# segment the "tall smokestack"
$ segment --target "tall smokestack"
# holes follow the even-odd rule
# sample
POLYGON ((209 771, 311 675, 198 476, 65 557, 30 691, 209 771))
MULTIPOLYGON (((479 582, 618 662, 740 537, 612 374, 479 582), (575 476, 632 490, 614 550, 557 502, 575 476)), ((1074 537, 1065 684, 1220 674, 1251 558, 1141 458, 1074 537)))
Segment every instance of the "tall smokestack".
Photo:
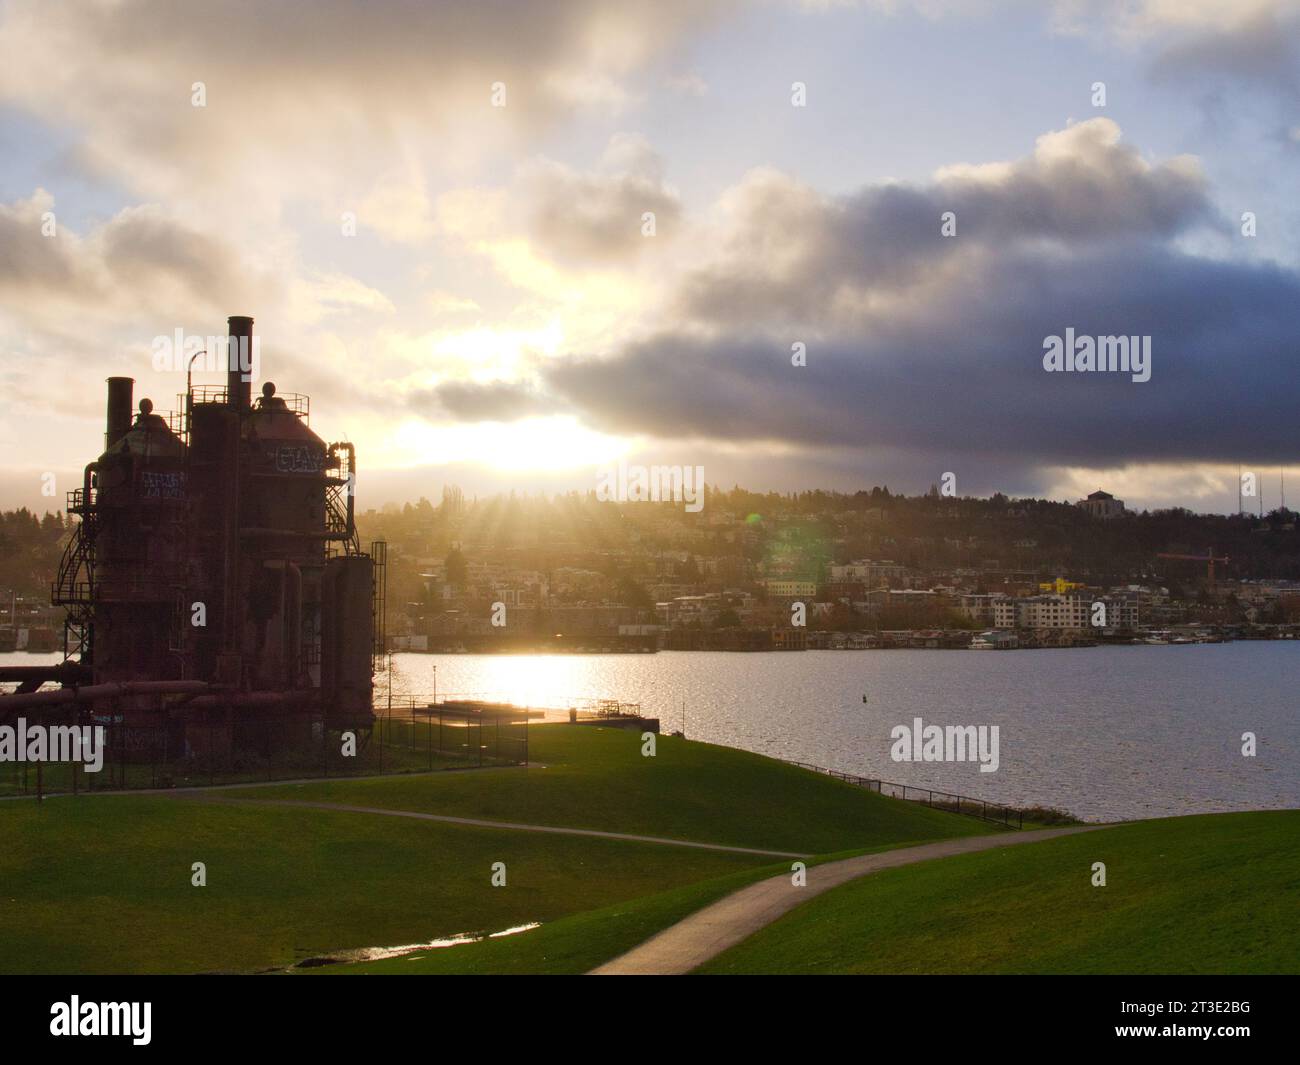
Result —
POLYGON ((130 430, 132 422, 134 378, 124 377, 109 377, 107 381, 107 402, 105 450, 109 449, 130 430))
POLYGON ((253 326, 254 318, 247 316, 229 316, 228 321, 228 365, 227 402, 241 412, 250 408, 251 402, 251 385, 253 326))

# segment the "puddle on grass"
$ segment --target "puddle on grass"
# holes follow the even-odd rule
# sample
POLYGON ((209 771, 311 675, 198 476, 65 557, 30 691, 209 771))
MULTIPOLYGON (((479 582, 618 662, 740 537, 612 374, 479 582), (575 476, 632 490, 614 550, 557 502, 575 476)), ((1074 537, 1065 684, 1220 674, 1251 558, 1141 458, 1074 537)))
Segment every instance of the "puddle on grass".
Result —
POLYGON ((361 962, 388 959, 423 951, 450 947, 518 934, 540 927, 540 922, 532 922, 491 933, 463 933, 422 943, 387 947, 375 947, 351 949, 308 958, 296 963, 292 968, 311 968, 334 964, 361 962))

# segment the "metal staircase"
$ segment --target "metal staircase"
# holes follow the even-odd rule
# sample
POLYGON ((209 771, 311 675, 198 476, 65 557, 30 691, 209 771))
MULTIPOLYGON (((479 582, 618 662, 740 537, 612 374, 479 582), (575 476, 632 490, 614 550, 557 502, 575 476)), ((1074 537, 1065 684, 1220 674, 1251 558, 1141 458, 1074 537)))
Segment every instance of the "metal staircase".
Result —
POLYGON ((61 557, 56 577, 51 587, 51 601, 53 605, 66 607, 64 623, 64 660, 79 655, 84 663, 89 661, 92 647, 93 617, 91 610, 95 556, 95 543, 99 525, 93 499, 86 499, 82 488, 68 494, 68 512, 80 515, 81 520, 75 527, 61 557))

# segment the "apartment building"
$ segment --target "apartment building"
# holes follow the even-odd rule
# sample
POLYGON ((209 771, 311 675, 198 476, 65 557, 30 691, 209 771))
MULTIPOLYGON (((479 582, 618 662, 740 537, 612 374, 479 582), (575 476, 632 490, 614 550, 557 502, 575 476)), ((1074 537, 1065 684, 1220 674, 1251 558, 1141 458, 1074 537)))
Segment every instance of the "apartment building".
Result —
POLYGON ((1102 596, 1075 593, 1067 595, 1049 594, 1017 598, 993 596, 987 609, 995 628, 1004 629, 1046 630, 1133 629, 1137 627, 1139 616, 1138 598, 1127 594, 1102 596), (1099 602, 1105 610, 1096 615, 1104 623, 1094 626, 1094 606, 1099 602))

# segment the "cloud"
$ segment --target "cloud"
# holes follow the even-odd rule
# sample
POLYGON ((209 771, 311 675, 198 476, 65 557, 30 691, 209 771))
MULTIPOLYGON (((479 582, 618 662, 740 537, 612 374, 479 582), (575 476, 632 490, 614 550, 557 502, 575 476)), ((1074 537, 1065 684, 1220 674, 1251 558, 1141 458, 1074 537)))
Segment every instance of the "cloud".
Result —
POLYGON ((410 409, 426 417, 444 414, 461 421, 511 422, 537 416, 548 416, 562 413, 561 406, 553 399, 543 395, 528 383, 512 381, 477 382, 471 381, 448 381, 428 389, 413 392, 408 395, 407 404, 410 409))
MULTIPOLYGON (((177 325, 212 332, 233 311, 257 315, 271 374, 362 425, 388 462, 391 411, 472 437, 473 424, 581 414, 591 425, 709 451, 760 477, 780 467, 793 487, 803 471, 828 470, 843 480, 872 465, 929 483, 954 455, 979 463, 990 488, 1044 483, 1049 466, 1225 459, 1235 446, 1276 453, 1296 387, 1282 371, 1295 274, 1254 263, 1216 209, 1197 159, 1146 157, 1101 118, 1044 134, 1022 158, 992 163, 957 162, 922 182, 877 184, 833 197, 783 172, 759 166, 738 182, 717 147, 665 163, 642 136, 619 132, 595 155, 580 155, 615 129, 662 129, 664 115, 641 106, 705 92, 708 108, 733 106, 716 62, 725 43, 700 31, 730 12, 731 3, 456 0, 440 5, 290 0, 271 5, 80 1, 60 8, 17 0, 0 5, 0 103, 42 141, 18 167, 43 166, 62 203, 43 191, 0 207, 0 335, 11 444, 31 423, 13 417, 29 402, 68 416, 41 424, 51 451, 84 452, 64 431, 75 417, 98 439, 102 376, 146 364, 148 339, 177 325), (1043 375, 1041 337, 1069 326, 1096 333, 1151 332, 1156 339, 1154 377, 1146 386, 1043 375), (87 191, 76 217, 104 216, 42 237, 40 218, 87 191), (734 183, 710 208, 678 194, 675 180, 734 183), (808 343, 809 366, 790 367, 792 342, 808 343), (357 237, 339 234, 343 211, 357 212, 357 237), (656 213, 657 237, 640 235, 644 212, 656 213), (942 236, 940 216, 955 213, 957 236, 942 236), (205 84, 206 107, 190 106, 194 82, 205 84), (505 84, 506 107, 491 107, 493 83, 505 84), (86 376, 93 388, 66 389, 68 374, 86 376)), ((1128 49, 1164 79, 1204 72, 1281 89, 1295 62, 1295 4, 1152 2, 1081 7, 1074 28, 1128 49)), ((988 15, 1015 3, 879 0, 874 11, 988 15)), ((735 159, 755 143, 739 110, 735 159)))
POLYGON ((276 4, 81 0, 55 8, 30 0, 13 0, 0 12, 0 36, 6 41, 6 61, 0 68, 0 101, 80 133, 84 168, 111 176, 146 198, 216 199, 265 219, 284 201, 318 200, 336 218, 341 199, 370 197, 377 207, 410 205, 420 195, 422 172, 464 173, 475 161, 518 146, 576 110, 633 100, 629 84, 686 34, 711 22, 732 5, 708 0, 634 0, 616 5, 584 0, 542 4, 451 0, 432 5, 389 0, 280 0, 276 4), (493 107, 493 85, 505 86, 505 106, 493 107), (195 84, 203 83, 204 107, 192 106, 195 84), (389 172, 393 159, 405 160, 401 173, 389 172))
POLYGON ((763 320, 822 330, 829 320, 868 322, 924 289, 943 292, 995 251, 1032 245, 1063 254, 1103 242, 1161 240, 1199 224, 1217 225, 1197 162, 1185 156, 1153 164, 1121 140, 1117 124, 1100 117, 1039 137, 1032 155, 1007 164, 947 166, 926 186, 892 184, 868 188, 848 198, 828 198, 773 170, 756 171, 723 198, 726 220, 716 242, 721 251, 683 283, 677 306, 685 317, 709 323, 752 323, 763 320), (940 220, 949 211, 955 216, 956 237, 944 236, 940 220))
POLYGON ((277 288, 269 277, 248 274, 235 248, 180 221, 156 205, 130 206, 82 236, 60 222, 55 200, 42 188, 27 199, 0 205, 0 290, 10 298, 8 313, 33 325, 59 318, 73 308, 85 315, 128 317, 147 312, 162 312, 170 322, 181 311, 199 314, 218 312, 222 307, 243 304, 254 292, 277 288))
POLYGON ((725 196, 727 238, 716 261, 680 279, 675 316, 652 337, 624 345, 613 356, 582 355, 543 366, 544 385, 598 427, 657 437, 800 447, 812 452, 856 451, 864 465, 880 454, 906 455, 908 467, 942 470, 958 458, 989 484, 1042 480, 1043 467, 1233 460, 1246 451, 1260 461, 1279 461, 1294 452, 1289 425, 1300 395, 1293 359, 1300 277, 1277 266, 1191 255, 1180 244, 1189 233, 1220 226, 1195 163, 1187 158, 1150 163, 1121 143, 1113 122, 1096 120, 1040 137, 1032 156, 997 166, 947 168, 925 187, 878 186, 844 199, 826 198, 772 171, 752 176, 725 196), (1048 374, 1042 368, 1043 340, 1070 327, 1080 335, 1153 337, 1153 375, 1144 385, 1117 374, 1048 374), (957 211, 957 237, 939 236, 940 208, 957 211), (791 366, 791 343, 807 343, 807 367, 791 366))
POLYGON ((778 440, 814 446, 895 447, 1037 463, 1229 458, 1234 447, 1253 446, 1262 457, 1280 458, 1292 449, 1286 415, 1300 399, 1300 385, 1292 372, 1295 307, 1300 301, 1300 280, 1279 270, 1196 260, 1170 251, 1124 248, 1061 261, 1022 252, 987 260, 931 306, 928 314, 881 318, 867 334, 842 333, 808 344, 806 368, 791 366, 790 337, 771 334, 697 337, 678 329, 630 347, 615 359, 576 359, 549 368, 548 383, 600 426, 657 435, 757 441, 778 440), (1152 381, 1139 385, 1120 375, 1051 375, 1042 370, 1043 339, 1069 328, 1086 335, 1151 335, 1154 348, 1152 381))
MULTIPOLYGON (((65 416, 79 423, 98 419, 102 379, 110 373, 138 377, 141 392, 166 410, 183 384, 183 374, 154 369, 152 340, 176 333, 204 337, 224 334, 226 316, 251 312, 259 319, 265 366, 278 374, 292 373, 296 387, 339 396, 341 403, 356 395, 354 362, 312 330, 317 326, 394 313, 392 302, 376 289, 342 272, 300 269, 293 257, 276 248, 246 248, 198 229, 155 204, 128 207, 79 233, 62 221, 58 204, 48 192, 38 188, 30 197, 0 206, 0 379, 4 385, 0 422, 38 411, 65 416)), ((57 450, 69 436, 49 421, 41 426, 45 447, 57 450)))
POLYGON ((1230 33, 1252 25, 1265 18, 1282 18, 1296 14, 1300 6, 1293 0, 1055 0, 1055 15, 1061 27, 1080 29, 1090 23, 1099 23, 1115 34, 1129 39, 1145 40, 1173 33, 1230 33))
POLYGON ((537 249, 559 262, 593 267, 636 256, 648 246, 649 239, 641 232, 646 211, 655 215, 655 240, 670 240, 681 212, 677 193, 663 181, 662 162, 643 138, 619 133, 611 141, 596 171, 583 173, 551 160, 539 160, 524 167, 520 177, 521 193, 526 203, 527 231, 537 249))
POLYGON ((291 312, 299 323, 314 323, 329 315, 349 313, 379 313, 391 316, 395 311, 394 305, 383 293, 353 277, 340 273, 312 272, 306 279, 295 281, 293 286, 291 312))
POLYGON ((1257 15, 1226 27, 1212 26, 1179 34, 1151 63, 1152 74, 1156 79, 1177 82, 1197 80, 1203 83, 1207 76, 1218 76, 1237 83, 1258 86, 1293 104, 1300 96, 1300 12, 1293 9, 1288 15, 1274 10, 1262 10, 1257 15))
MULTIPOLYGON (((1221 76, 1233 82, 1262 88, 1292 102, 1300 87, 1300 3, 1295 0, 1051 0, 1036 7, 1045 12, 1049 28, 1058 33, 1088 36, 1108 47, 1117 45, 1142 55, 1155 79, 1182 82, 1203 80, 1207 76, 1221 76)), ((912 12, 928 20, 1003 17, 1025 7, 1037 9, 1018 0, 793 0, 794 5, 816 15, 850 8, 889 18, 912 12)))
POLYGON ((1231 83, 1257 87, 1292 105, 1300 91, 1300 2, 1294 0, 1108 0, 1056 0, 1054 22, 1062 31, 1086 34, 1141 52, 1147 59, 1152 76, 1159 81, 1194 83, 1202 89, 1207 78, 1220 77, 1231 83))

